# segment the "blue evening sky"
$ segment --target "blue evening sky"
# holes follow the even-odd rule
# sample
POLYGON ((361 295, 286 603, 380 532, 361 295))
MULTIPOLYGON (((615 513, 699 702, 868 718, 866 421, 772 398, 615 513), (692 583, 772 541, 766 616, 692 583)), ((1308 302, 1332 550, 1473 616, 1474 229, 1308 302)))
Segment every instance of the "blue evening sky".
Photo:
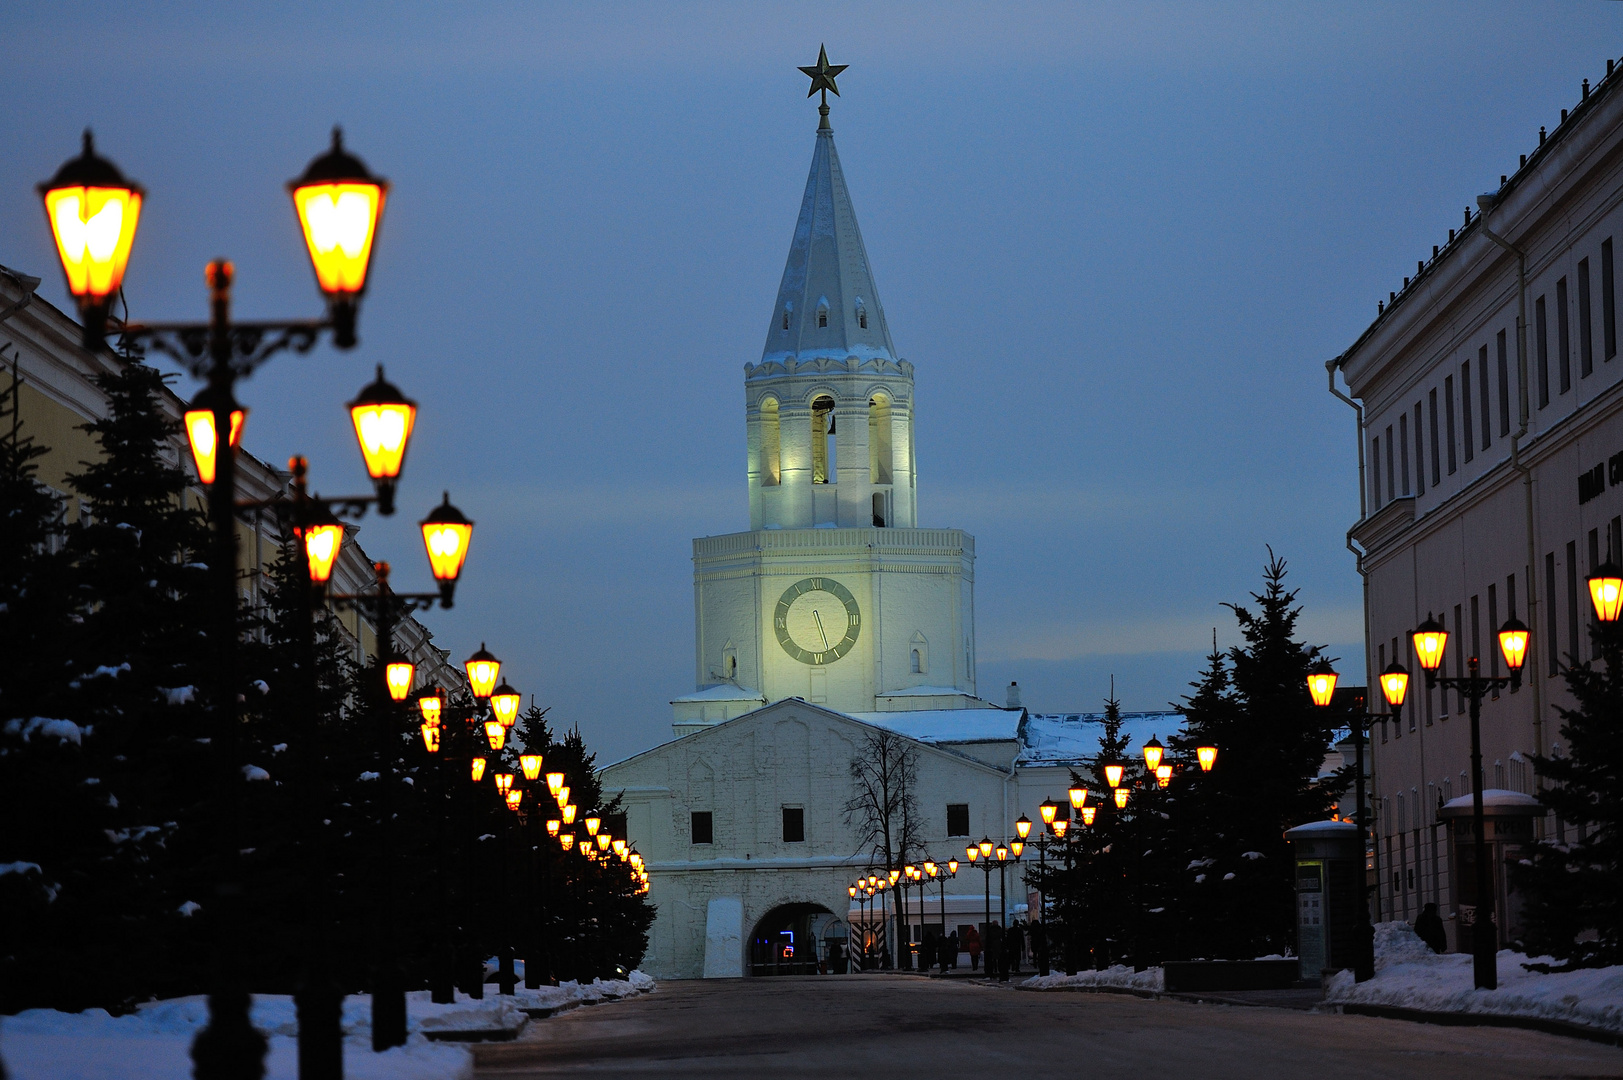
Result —
POLYGON ((1302 594, 1304 634, 1361 671, 1360 585, 1342 536, 1358 515, 1353 412, 1327 394, 1324 361, 1351 344, 1402 277, 1516 161, 1623 49, 1623 5, 1608 3, 1408 3, 242 4, 21 3, 2 12, 8 89, 0 123, 0 262, 45 277, 44 296, 68 306, 33 186, 77 150, 79 129, 150 192, 126 285, 135 318, 201 318, 205 261, 233 258, 242 317, 314 315, 320 308, 284 188, 342 122, 351 148, 393 183, 357 351, 278 359, 242 387, 249 450, 273 462, 306 452, 317 488, 336 493, 365 487, 343 405, 379 362, 423 406, 395 520, 367 519, 361 539, 407 589, 429 583, 413 522, 447 489, 479 525, 456 609, 426 619, 457 659, 488 640, 514 684, 581 729, 606 762, 669 738, 669 698, 694 688, 690 537, 746 529, 742 364, 759 359, 813 148, 816 113, 796 66, 815 62, 819 42, 848 70, 832 103, 836 138, 896 345, 917 367, 920 523, 974 533, 980 689, 997 700, 1012 677, 1039 710, 1096 710, 1113 675, 1125 708, 1155 709, 1182 695, 1211 642, 1237 640, 1223 602, 1246 599, 1272 543, 1302 594))

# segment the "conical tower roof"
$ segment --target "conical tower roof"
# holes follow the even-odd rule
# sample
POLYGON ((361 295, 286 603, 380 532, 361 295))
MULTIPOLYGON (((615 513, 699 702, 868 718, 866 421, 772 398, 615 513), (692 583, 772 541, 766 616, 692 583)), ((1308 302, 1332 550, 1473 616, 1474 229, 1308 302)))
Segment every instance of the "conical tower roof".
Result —
POLYGON ((763 353, 763 360, 859 357, 895 360, 895 353, 827 118, 818 130, 810 173, 763 353))

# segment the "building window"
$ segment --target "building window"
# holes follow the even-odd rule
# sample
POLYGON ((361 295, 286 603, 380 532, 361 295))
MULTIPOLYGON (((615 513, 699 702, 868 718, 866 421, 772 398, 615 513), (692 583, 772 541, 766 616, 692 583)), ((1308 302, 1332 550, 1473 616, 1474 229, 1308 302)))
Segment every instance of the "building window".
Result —
POLYGON ((1546 602, 1547 616, 1547 636, 1545 649, 1547 677, 1555 677, 1559 672, 1558 617, 1556 599, 1556 579, 1555 552, 1548 552, 1545 559, 1546 602))
POLYGON ((1474 456, 1472 400, 1471 395, 1471 367, 1469 359, 1461 363, 1461 413, 1463 428, 1464 459, 1467 463, 1472 461, 1474 456))
MULTIPOLYGON (((1430 451, 1431 449, 1431 482, 1434 487, 1440 482, 1441 473, 1440 468, 1439 445, 1439 423, 1438 396, 1437 391, 1434 387, 1429 393, 1430 451)), ((1452 466, 1449 471, 1453 472, 1452 466)))
POLYGON ((912 673, 921 674, 928 674, 928 643, 923 633, 917 630, 912 637, 910 643, 911 669, 912 673))
POLYGON ((1400 456, 1400 470, 1402 495, 1407 496, 1411 495, 1411 484, 1409 468, 1409 448, 1408 415, 1406 411, 1399 416, 1400 456))
POLYGON ((885 493, 877 491, 872 494, 872 522, 874 528, 885 528, 887 524, 887 519, 885 511, 885 493))
POLYGON ((1535 334, 1538 375, 1539 408, 1547 407, 1549 400, 1549 377, 1546 299, 1541 295, 1535 300, 1535 334))
POLYGON ((856 309, 856 314, 858 322, 859 328, 864 329, 868 329, 868 317, 865 307, 859 302, 856 309))
POLYGON ((891 401, 885 394, 876 394, 869 401, 870 482, 877 485, 891 484, 893 480, 894 457, 893 452, 893 421, 891 401))
POLYGON ((1580 363, 1581 377, 1588 377, 1593 372, 1593 352, 1589 262, 1587 258, 1579 261, 1578 268, 1578 320, 1580 363))
POLYGON ((1486 451, 1491 445, 1491 412, 1488 361, 1488 347, 1484 345, 1479 349, 1478 366, 1480 389, 1481 448, 1486 451))
POLYGON ((1569 657, 1574 661, 1582 655, 1580 647, 1580 622, 1578 574, 1576 541, 1566 544, 1566 565, 1569 649, 1569 657))
MULTIPOLYGON (((1594 575, 1600 563, 1599 534, 1599 529, 1590 529, 1588 535, 1588 576, 1594 575)), ((1590 643, 1590 648, 1591 659, 1600 659, 1600 639, 1591 636, 1590 643)), ((1586 623, 1594 622, 1592 618, 1586 618, 1586 623)), ((1586 615, 1593 610, 1592 607, 1586 611, 1586 615)), ((1578 655, 1576 648, 1573 656, 1578 655)))
POLYGON ((1507 436, 1510 431, 1510 398, 1509 387, 1506 331, 1502 329, 1497 334, 1496 347, 1501 426, 1501 436, 1507 436))
POLYGON ((779 403, 776 399, 768 398, 761 402, 760 408, 758 472, 762 486, 776 486, 780 485, 781 459, 781 436, 779 403))
POLYGON ((782 319, 781 324, 783 332, 790 330, 791 307, 787 304, 782 313, 782 319))
POLYGON ((1415 403, 1414 411, 1415 477, 1416 495, 1423 495, 1426 489, 1425 468, 1426 461, 1424 449, 1422 414, 1422 405, 1419 401, 1415 403))
POLYGON ((818 310, 818 326, 821 328, 826 328, 828 324, 828 310, 826 306, 820 306, 818 310))
POLYGON ((1393 427, 1389 424, 1386 428, 1386 474, 1388 498, 1395 499, 1399 493, 1395 482, 1393 437, 1393 427))
POLYGON ((812 484, 830 484, 835 469, 834 450, 829 437, 833 432, 833 412, 835 404, 832 398, 824 396, 816 399, 812 405, 811 433, 812 437, 812 484))
POLYGON ((713 843, 713 819, 712 812, 706 811, 696 811, 691 813, 691 843, 696 845, 700 844, 709 845, 713 843))
MULTIPOLYGON (((1488 624, 1491 632, 1495 632, 1499 625, 1498 612, 1497 584, 1489 584, 1488 589, 1488 624)), ((1490 659, 1490 677, 1498 677, 1501 651, 1498 647, 1489 649, 1490 659)), ((1475 616, 1475 603, 1473 598, 1473 619, 1475 616)))
POLYGON ((799 843, 805 841, 804 818, 804 810, 800 807, 786 807, 782 807, 783 843, 799 843))
POLYGON ((1559 383, 1560 393, 1567 393, 1571 387, 1570 338, 1568 311, 1568 294, 1567 279, 1563 276, 1556 283, 1557 348, 1559 383))
POLYGON ((1616 309, 1614 292, 1613 251, 1612 238, 1607 238, 1601 245, 1601 295, 1603 314, 1603 337, 1606 361, 1612 359, 1617 353, 1616 309))
POLYGON ((947 822, 947 836, 952 837, 965 837, 969 835, 969 809, 968 804, 947 804, 946 810, 947 822))
POLYGON ((1447 445, 1447 470, 1449 475, 1453 475, 1457 469, 1457 462, 1453 376, 1445 377, 1444 389, 1447 445))
POLYGON ((1372 506, 1378 510, 1382 505, 1380 436, 1374 436, 1371 441, 1371 460, 1372 466, 1370 470, 1372 497, 1372 506))

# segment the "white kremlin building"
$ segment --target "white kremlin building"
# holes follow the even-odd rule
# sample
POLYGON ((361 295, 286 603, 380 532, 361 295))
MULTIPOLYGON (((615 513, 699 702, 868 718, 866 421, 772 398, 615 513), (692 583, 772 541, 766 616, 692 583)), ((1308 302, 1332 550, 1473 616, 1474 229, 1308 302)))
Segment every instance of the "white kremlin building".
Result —
MULTIPOLYGON (((854 792, 850 765, 872 733, 885 728, 908 739, 919 755, 915 793, 927 857, 962 859, 971 840, 1012 838, 1021 813, 1036 821, 1045 797, 1063 802, 1071 768, 1098 751, 1098 715, 1038 715, 1023 709, 1013 684, 999 705, 978 696, 975 671, 974 538, 959 529, 920 527, 914 432, 914 365, 897 356, 842 172, 825 104, 803 201, 759 363, 743 365, 750 530, 694 539, 695 690, 672 701, 674 740, 604 769, 604 795, 622 794, 629 836, 647 862, 656 918, 643 968, 657 977, 726 977, 813 968, 848 950, 852 922, 861 918, 846 889, 874 861, 844 811, 854 792)), ((916 889, 906 932, 916 942, 923 927, 966 928, 990 918, 1024 918, 1029 900, 1018 865, 1007 868, 1004 883, 965 864, 944 889, 933 883, 919 915, 916 889)), ((1125 728, 1135 748, 1154 733, 1164 739, 1182 724, 1176 713, 1128 714, 1125 728)))

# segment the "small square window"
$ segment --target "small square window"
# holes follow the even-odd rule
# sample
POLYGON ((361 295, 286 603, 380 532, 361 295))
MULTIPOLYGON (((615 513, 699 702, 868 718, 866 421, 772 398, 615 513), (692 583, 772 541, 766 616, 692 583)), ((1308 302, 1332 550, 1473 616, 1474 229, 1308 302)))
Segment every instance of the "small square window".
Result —
POLYGON ((805 838, 804 825, 804 809, 799 807, 782 807, 783 829, 783 842, 788 843, 795 843, 804 842, 805 838))
POLYGON ((713 844, 713 819, 712 812, 705 811, 701 812, 696 811, 691 813, 691 844, 713 844))
POLYGON ((968 804, 947 804, 947 834, 951 837, 963 837, 969 835, 969 811, 968 804))

